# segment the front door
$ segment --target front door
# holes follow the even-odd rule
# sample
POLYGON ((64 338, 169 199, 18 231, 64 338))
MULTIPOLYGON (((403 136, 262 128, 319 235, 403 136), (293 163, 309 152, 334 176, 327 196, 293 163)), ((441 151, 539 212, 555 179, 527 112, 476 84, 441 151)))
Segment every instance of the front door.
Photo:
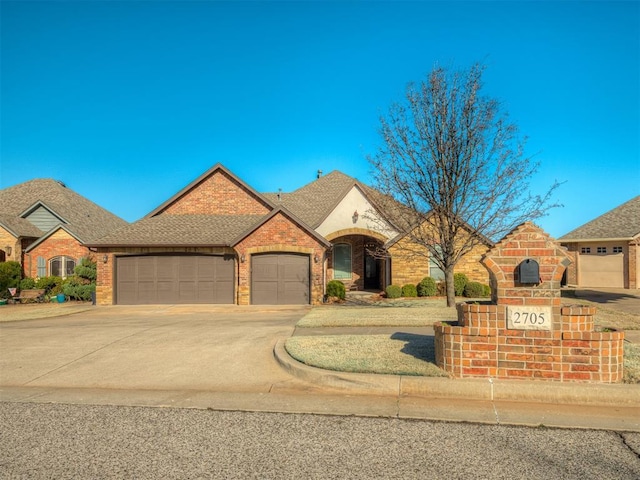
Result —
POLYGON ((376 258, 369 253, 369 248, 365 247, 364 277, 364 289, 380 289, 379 270, 380 260, 376 258))

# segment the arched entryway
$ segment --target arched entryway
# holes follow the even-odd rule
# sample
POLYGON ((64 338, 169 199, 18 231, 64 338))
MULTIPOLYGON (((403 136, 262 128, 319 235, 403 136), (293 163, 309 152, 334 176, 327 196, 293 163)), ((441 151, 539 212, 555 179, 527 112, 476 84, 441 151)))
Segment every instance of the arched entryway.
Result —
POLYGON ((387 260, 383 253, 382 242, 376 238, 365 235, 350 234, 337 237, 331 240, 333 248, 328 254, 327 275, 327 280, 338 280, 344 283, 347 290, 381 290, 385 289, 386 268, 387 260))

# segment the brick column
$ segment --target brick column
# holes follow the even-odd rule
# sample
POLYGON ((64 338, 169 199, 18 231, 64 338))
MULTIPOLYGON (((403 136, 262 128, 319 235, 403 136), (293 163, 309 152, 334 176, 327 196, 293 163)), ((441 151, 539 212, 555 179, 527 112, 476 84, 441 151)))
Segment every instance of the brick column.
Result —
POLYGON ((538 227, 529 222, 518 227, 493 247, 482 259, 482 263, 489 271, 492 290, 492 302, 479 304, 466 303, 458 305, 458 321, 456 325, 439 322, 434 325, 437 364, 455 377, 489 377, 513 379, 533 379, 566 381, 619 382, 623 375, 623 332, 594 332, 595 308, 582 306, 561 307, 560 284, 563 273, 570 260, 564 249, 538 227), (521 281, 518 266, 527 260, 538 263, 540 273, 536 281, 521 281))

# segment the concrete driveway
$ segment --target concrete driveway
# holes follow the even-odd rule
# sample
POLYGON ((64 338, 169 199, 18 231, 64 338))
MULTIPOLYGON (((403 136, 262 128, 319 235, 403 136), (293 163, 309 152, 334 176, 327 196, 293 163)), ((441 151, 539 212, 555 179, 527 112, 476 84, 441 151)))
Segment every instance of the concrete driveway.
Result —
POLYGON ((149 306, 134 307, 115 306, 96 308, 70 316, 36 320, 0 323, 0 386, 126 389, 152 389, 269 392, 274 384, 291 381, 291 377, 278 366, 273 357, 273 347, 278 339, 290 336, 296 323, 309 309, 302 307, 275 307, 271 308, 198 306, 149 306))

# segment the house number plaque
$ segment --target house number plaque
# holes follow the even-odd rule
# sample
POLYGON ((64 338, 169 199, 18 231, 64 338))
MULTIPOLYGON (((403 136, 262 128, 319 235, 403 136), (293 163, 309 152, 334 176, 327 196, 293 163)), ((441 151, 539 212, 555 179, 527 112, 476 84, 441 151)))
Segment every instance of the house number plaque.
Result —
POLYGON ((551 330, 552 320, 552 311, 551 307, 528 306, 507 306, 507 328, 518 330, 551 330))

